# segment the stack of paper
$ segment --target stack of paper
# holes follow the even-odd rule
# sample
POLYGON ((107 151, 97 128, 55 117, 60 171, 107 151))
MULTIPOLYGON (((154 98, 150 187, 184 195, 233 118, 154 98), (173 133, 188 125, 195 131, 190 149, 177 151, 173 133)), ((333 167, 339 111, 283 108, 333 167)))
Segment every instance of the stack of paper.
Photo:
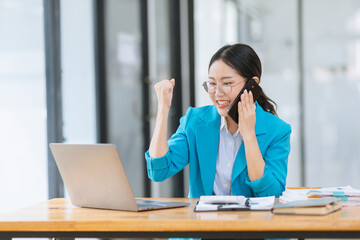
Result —
POLYGON ((360 190, 355 189, 350 186, 346 186, 342 187, 334 187, 314 189, 286 189, 283 193, 279 198, 281 202, 288 202, 316 198, 323 198, 336 197, 342 201, 342 206, 356 206, 360 205, 360 190))
POLYGON ((256 210, 270 210, 273 206, 275 198, 274 196, 269 197, 247 198, 243 196, 201 196, 199 201, 194 210, 195 211, 233 211, 256 210))
POLYGON ((355 206, 360 205, 360 190, 355 189, 350 186, 346 186, 342 187, 332 187, 328 188, 314 189, 310 190, 307 194, 308 198, 320 198, 331 197, 335 197, 339 198, 342 202, 343 207, 344 206, 355 206))
POLYGON ((286 189, 279 198, 280 201, 283 202, 288 202, 300 200, 304 200, 308 198, 307 195, 307 194, 309 191, 309 189, 286 189))

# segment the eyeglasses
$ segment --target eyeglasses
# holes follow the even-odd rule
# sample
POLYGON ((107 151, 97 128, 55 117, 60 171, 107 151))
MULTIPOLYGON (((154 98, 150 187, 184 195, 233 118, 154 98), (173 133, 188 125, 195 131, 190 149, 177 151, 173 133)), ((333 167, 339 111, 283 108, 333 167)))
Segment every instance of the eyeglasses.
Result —
POLYGON ((232 90, 232 88, 238 85, 244 81, 240 81, 239 83, 232 85, 229 83, 219 83, 217 87, 215 82, 206 81, 201 85, 204 87, 205 91, 209 93, 210 94, 214 94, 215 92, 220 90, 226 94, 230 94, 232 90))

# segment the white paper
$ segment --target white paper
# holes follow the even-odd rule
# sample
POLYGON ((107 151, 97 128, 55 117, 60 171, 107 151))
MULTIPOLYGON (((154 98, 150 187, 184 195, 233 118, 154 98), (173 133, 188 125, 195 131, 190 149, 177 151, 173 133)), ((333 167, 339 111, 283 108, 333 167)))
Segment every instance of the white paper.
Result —
POLYGON ((345 197, 346 198, 342 198, 342 206, 360 206, 360 190, 355 189, 350 186, 343 186, 339 187, 333 187, 314 189, 286 189, 283 193, 281 197, 279 198, 281 202, 289 202, 299 200, 304 200, 308 199, 308 196, 311 195, 323 197, 330 197, 337 196, 335 192, 340 192, 339 196, 340 198, 342 194, 342 192, 345 197))
MULTIPOLYGON (((249 209, 245 204, 247 198, 243 196, 201 196, 199 201, 195 208, 196 211, 218 211, 218 208, 220 205, 222 210, 230 209, 234 210, 249 209)), ((268 197, 261 197, 249 198, 250 210, 270 210, 273 206, 275 200, 275 196, 268 197)))
POLYGON ((253 210, 271 210, 272 206, 273 207, 275 199, 275 196, 272 196, 268 197, 262 197, 250 198, 250 209, 253 210))
POLYGON ((207 204, 220 203, 231 203, 244 204, 246 200, 247 199, 243 196, 201 196, 200 198, 200 202, 207 204))
POLYGON ((335 192, 341 192, 345 195, 343 196, 353 196, 360 197, 360 190, 355 189, 348 185, 349 186, 337 187, 332 187, 316 189, 312 189, 308 192, 311 194, 312 192, 314 195, 325 196, 333 196, 335 192))

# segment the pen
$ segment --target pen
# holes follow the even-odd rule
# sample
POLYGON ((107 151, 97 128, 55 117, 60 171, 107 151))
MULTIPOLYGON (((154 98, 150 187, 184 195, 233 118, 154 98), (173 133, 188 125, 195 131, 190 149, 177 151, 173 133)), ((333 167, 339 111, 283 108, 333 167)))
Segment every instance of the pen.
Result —
POLYGON ((308 198, 323 198, 321 196, 315 195, 308 195, 308 198))
POLYGON ((223 206, 224 205, 219 205, 218 207, 218 211, 250 211, 250 208, 249 207, 239 206, 241 205, 231 207, 223 206))
POLYGON ((250 207, 250 198, 246 198, 245 205, 246 207, 250 207))
POLYGON ((236 202, 226 202, 228 203, 224 202, 214 202, 210 204, 213 205, 240 205, 240 203, 236 202))

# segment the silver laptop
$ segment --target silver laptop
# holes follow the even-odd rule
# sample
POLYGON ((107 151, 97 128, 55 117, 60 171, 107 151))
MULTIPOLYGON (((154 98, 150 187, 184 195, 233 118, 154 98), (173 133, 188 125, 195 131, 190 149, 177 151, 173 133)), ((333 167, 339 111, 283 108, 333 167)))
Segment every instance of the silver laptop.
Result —
POLYGON ((95 144, 91 145, 75 144, 50 144, 51 150, 65 185, 68 191, 71 202, 74 206, 95 208, 134 211, 138 211, 169 208, 186 206, 190 203, 178 202, 172 202, 135 199, 123 166, 115 146, 111 144, 95 144))

